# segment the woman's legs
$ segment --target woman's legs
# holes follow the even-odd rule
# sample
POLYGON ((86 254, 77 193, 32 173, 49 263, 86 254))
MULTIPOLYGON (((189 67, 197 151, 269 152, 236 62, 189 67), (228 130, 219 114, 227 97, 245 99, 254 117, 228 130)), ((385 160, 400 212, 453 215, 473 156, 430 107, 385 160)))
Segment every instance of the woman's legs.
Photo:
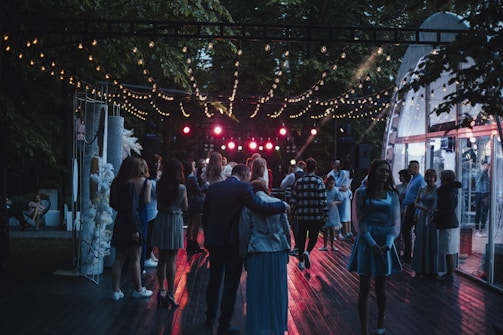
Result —
POLYGON ((174 284, 176 273, 176 263, 178 252, 178 248, 173 250, 159 250, 159 259, 157 268, 157 272, 159 285, 160 294, 162 298, 168 297, 173 305, 177 305, 174 299, 174 284), (167 290, 166 290, 164 282, 167 281, 167 290))
POLYGON ((173 249, 175 250, 167 250, 167 257, 166 272, 166 276, 168 291, 167 289, 168 294, 173 294, 174 290, 174 285, 176 273, 176 262, 178 253, 178 249, 173 249))
POLYGON ((327 248, 327 244, 329 236, 328 237, 329 233, 329 228, 322 228, 323 232, 323 236, 324 248, 327 248))
POLYGON ((377 304, 378 309, 377 324, 377 328, 383 329, 385 326, 384 322, 385 316, 385 309, 387 300, 386 293, 386 276, 379 276, 375 278, 375 288, 377 304))
POLYGON ((358 302, 358 307, 361 329, 361 335, 368 335, 368 322, 369 306, 370 284, 370 277, 361 275, 360 278, 360 282, 358 302))
POLYGON ((163 297, 166 295, 165 290, 166 271, 167 265, 167 261, 168 257, 167 254, 167 250, 165 250, 159 249, 159 256, 157 268, 157 273, 159 288, 160 292, 163 297))
POLYGON ((129 269, 135 289, 140 292, 142 288, 141 279, 141 267, 140 260, 141 256, 142 246, 138 245, 134 245, 129 248, 129 253, 130 265, 129 269))
POLYGON ((35 208, 32 214, 32 221, 35 223, 37 231, 39 228, 39 221, 41 216, 41 212, 40 212, 39 208, 35 208))
POLYGON ((332 227, 328 229, 329 231, 329 237, 330 241, 331 249, 334 249, 334 240, 336 236, 335 233, 335 229, 336 228, 332 227))
POLYGON ((195 214, 191 214, 188 221, 187 234, 187 246, 186 250, 189 252, 198 252, 202 251, 197 241, 197 237, 198 235, 201 222, 201 216, 200 212, 195 214))
POLYGON ((351 222, 344 222, 342 223, 344 228, 344 229, 346 236, 352 236, 351 222))
POLYGON ((119 292, 120 290, 120 283, 122 268, 128 252, 127 249, 116 248, 116 255, 112 268, 112 283, 113 291, 115 292, 119 292))

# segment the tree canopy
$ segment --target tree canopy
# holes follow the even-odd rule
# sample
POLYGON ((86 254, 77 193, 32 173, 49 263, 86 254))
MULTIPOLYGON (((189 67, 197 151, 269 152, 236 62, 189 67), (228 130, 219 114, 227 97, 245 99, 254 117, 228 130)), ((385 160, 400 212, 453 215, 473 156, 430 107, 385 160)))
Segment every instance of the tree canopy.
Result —
MULTIPOLYGON (((208 123, 220 120, 228 122, 235 133, 242 134, 259 131, 268 137, 280 123, 287 123, 292 133, 299 134, 316 124, 320 131, 316 145, 310 147, 313 152, 331 156, 335 130, 332 119, 324 114, 338 117, 337 126, 351 124, 355 142, 370 142, 374 153, 380 153, 385 111, 370 105, 376 101, 385 107, 387 90, 392 88, 406 46, 386 45, 382 54, 377 52, 381 46, 364 44, 274 43, 259 41, 180 39, 151 39, 137 36, 86 38, 70 34, 30 36, 5 33, 2 43, 1 102, 2 120, 8 124, 9 174, 23 176, 35 166, 42 171, 63 172, 68 168, 65 158, 71 150, 69 144, 61 140, 62 136, 71 140, 71 96, 78 89, 95 95, 104 84, 114 97, 109 100, 121 105, 125 112, 130 104, 147 113, 140 116, 126 113, 126 127, 142 132, 144 118, 164 124, 170 141, 174 141, 177 127, 189 121, 201 134, 208 123), (357 110, 350 105, 362 106, 357 110)), ((276 24, 361 27, 418 27, 425 18, 438 10, 451 10, 461 14, 476 7, 469 1, 417 1, 407 2, 392 0, 365 1, 289 0, 230 1, 226 0, 195 1, 129 0, 112 2, 101 0, 88 1, 66 0, 62 1, 45 0, 34 3, 27 1, 6 2, 0 5, 2 17, 27 18, 49 25, 51 18, 147 20, 276 24)), ((494 35, 499 9, 493 11, 492 26, 473 10, 467 18, 472 24, 474 32, 487 31, 494 35)), ((490 68, 485 51, 475 59, 490 68)), ((486 44, 494 49, 499 39, 489 39, 486 44)), ((451 55, 455 47, 467 47, 460 42, 448 47, 451 55)), ((475 41, 480 45, 483 41, 479 35, 475 41)), ((307 140, 304 134, 299 140, 307 140)), ((139 27, 148 30, 151 26, 139 27)))

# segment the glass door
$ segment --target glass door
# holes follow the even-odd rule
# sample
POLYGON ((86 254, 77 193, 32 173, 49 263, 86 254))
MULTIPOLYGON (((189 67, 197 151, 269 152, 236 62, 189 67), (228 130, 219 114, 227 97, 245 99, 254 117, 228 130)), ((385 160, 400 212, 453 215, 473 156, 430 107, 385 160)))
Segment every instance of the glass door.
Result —
POLYGON ((491 207, 493 211, 489 213, 489 227, 488 254, 487 260, 489 264, 493 265, 489 272, 489 282, 503 289, 503 180, 501 180, 501 176, 503 176, 503 155, 501 143, 499 137, 495 135, 493 142, 494 156, 493 163, 491 167, 492 176, 498 176, 498 178, 493 178, 492 188, 491 207))
POLYGON ((491 180, 491 169, 490 171, 491 159, 492 143, 489 136, 482 136, 460 139, 460 175, 459 179, 462 184, 460 204, 460 216, 461 234, 459 260, 459 269, 485 281, 488 280, 488 275, 489 267, 487 262, 489 229, 491 180))

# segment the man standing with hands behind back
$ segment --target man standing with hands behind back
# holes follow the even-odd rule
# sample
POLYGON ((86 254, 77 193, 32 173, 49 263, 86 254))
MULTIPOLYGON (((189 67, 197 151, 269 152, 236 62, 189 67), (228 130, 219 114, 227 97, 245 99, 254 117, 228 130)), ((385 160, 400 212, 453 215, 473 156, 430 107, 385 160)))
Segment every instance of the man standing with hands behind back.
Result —
POLYGON ((412 239, 411 232, 414 224, 415 202, 419 189, 425 185, 424 177, 419 172, 420 163, 416 160, 410 160, 407 171, 411 177, 411 179, 407 186, 406 194, 401 206, 401 210, 404 215, 404 221, 401 228, 401 232, 404 243, 404 249, 401 258, 404 260, 410 260, 412 256, 412 239))
POLYGON ((211 335, 215 327, 219 302, 219 297, 222 280, 224 284, 221 301, 221 311, 217 334, 221 335, 240 334, 239 330, 230 326, 236 298, 236 292, 239 285, 243 264, 242 259, 239 254, 239 223, 241 212, 244 206, 254 211, 270 214, 279 214, 290 208, 284 201, 276 202, 265 202, 254 194, 250 181, 250 170, 246 165, 238 164, 232 170, 232 176, 223 181, 212 184, 208 187, 204 204, 202 218, 205 240, 205 248, 209 251, 210 259, 210 275, 206 295, 206 328, 211 335))

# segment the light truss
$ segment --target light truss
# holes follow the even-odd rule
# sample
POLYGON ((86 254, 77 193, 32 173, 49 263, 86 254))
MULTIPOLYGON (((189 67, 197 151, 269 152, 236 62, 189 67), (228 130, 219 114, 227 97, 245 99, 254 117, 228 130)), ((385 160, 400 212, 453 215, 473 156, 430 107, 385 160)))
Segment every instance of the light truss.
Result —
POLYGON ((0 17, 0 34, 24 34, 33 36, 54 35, 64 35, 82 38, 109 38, 132 37, 159 38, 181 40, 197 39, 218 40, 240 40, 274 42, 306 42, 360 44, 376 44, 380 45, 389 44, 444 45, 449 43, 453 35, 459 37, 466 33, 466 30, 374 27, 373 26, 357 27, 297 25, 243 24, 238 23, 206 22, 177 22, 153 20, 96 19, 74 18, 22 18, 0 17))

